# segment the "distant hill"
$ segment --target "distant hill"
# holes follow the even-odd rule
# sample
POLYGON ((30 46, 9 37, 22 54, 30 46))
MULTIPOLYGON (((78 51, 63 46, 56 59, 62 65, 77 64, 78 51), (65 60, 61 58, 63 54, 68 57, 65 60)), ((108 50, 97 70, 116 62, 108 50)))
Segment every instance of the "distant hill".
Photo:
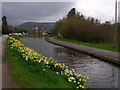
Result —
POLYGON ((33 26, 39 27, 43 27, 43 29, 47 31, 53 28, 55 24, 55 22, 41 22, 43 23, 39 22, 41 23, 37 22, 26 22, 22 24, 21 24, 15 27, 19 28, 23 28, 28 30, 32 30, 33 26))

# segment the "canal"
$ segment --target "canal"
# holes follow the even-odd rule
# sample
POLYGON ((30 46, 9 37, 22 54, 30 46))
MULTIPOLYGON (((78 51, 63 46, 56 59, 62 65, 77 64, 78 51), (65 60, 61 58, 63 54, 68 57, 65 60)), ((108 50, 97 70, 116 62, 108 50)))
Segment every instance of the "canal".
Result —
POLYGON ((75 70, 75 72, 79 73, 85 76, 87 76, 91 79, 87 80, 87 81, 85 85, 88 88, 117 88, 118 86, 118 72, 120 69, 119 70, 118 66, 111 64, 113 63, 106 62, 102 60, 86 55, 77 51, 72 50, 61 46, 55 45, 45 41, 43 38, 39 38, 28 37, 24 38, 21 38, 20 40, 24 45, 33 49, 39 53, 47 57, 52 57, 56 60, 61 63, 65 63, 70 68, 75 70))

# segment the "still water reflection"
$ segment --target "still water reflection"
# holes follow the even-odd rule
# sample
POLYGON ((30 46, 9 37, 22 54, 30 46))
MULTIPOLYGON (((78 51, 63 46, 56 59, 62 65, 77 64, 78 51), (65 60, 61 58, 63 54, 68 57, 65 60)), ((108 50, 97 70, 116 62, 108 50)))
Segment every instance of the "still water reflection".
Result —
POLYGON ((75 69, 75 72, 83 74, 84 76, 88 76, 90 79, 86 82, 85 86, 89 88, 117 88, 118 86, 118 67, 112 64, 95 58, 81 53, 73 50, 56 45, 46 42, 44 39, 40 38, 34 38, 28 37, 30 38, 22 38, 20 39, 22 43, 23 43, 27 46, 33 49, 39 53, 47 57, 52 57, 56 60, 61 63, 64 63, 71 68, 75 69))

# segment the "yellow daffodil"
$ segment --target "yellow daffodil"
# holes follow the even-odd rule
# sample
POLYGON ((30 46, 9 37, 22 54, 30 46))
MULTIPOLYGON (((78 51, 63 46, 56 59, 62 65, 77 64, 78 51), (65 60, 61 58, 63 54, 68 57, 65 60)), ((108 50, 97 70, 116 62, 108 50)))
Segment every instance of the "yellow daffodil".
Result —
MULTIPOLYGON (((62 75, 66 75, 68 79, 68 82, 73 82, 77 84, 80 84, 82 82, 86 82, 85 78, 86 79, 89 79, 89 77, 85 77, 81 75, 83 74, 75 73, 74 74, 74 69, 70 70, 68 69, 68 65, 67 67, 63 62, 63 64, 59 63, 56 62, 58 61, 55 61, 52 57, 48 58, 38 53, 32 49, 29 48, 24 46, 24 44, 23 44, 18 40, 16 40, 16 39, 12 37, 8 37, 8 41, 9 47, 10 49, 14 49, 20 54, 21 54, 22 57, 26 60, 33 60, 34 62, 43 63, 46 65, 46 68, 51 68, 53 70, 57 70, 59 67, 61 71, 60 70, 61 74, 62 75), (79 78, 79 80, 78 82, 76 78, 79 78), (52 64, 53 66, 50 65, 52 64)), ((81 85, 78 86, 78 87, 75 88, 85 88, 85 86, 81 85)), ((56 71, 56 74, 60 74, 58 71, 56 71)), ((43 71, 46 71, 44 68, 43 71)))
POLYGON ((57 71, 56 74, 59 74, 57 71))

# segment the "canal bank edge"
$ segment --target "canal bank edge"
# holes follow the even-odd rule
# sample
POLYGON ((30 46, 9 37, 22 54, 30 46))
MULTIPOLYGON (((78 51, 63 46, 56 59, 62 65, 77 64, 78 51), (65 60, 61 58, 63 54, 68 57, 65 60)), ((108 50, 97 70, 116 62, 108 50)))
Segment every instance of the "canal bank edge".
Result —
POLYGON ((112 62, 116 64, 120 64, 120 62, 119 57, 120 53, 107 50, 100 49, 91 47, 78 44, 71 43, 57 40, 53 38, 49 38, 49 40, 47 40, 48 42, 58 45, 68 48, 76 50, 88 55, 89 55, 102 59, 112 62))

